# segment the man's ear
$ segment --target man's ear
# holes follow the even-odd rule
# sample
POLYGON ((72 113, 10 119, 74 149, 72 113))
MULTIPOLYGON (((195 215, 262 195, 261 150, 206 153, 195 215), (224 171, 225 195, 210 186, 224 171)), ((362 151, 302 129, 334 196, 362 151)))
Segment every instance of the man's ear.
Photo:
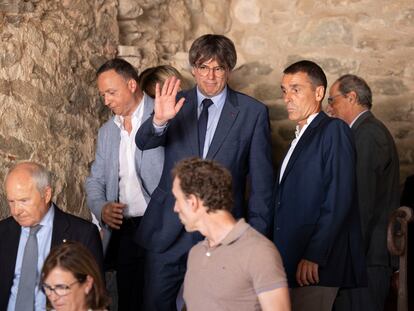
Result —
POLYGON ((228 84, 228 80, 229 81, 232 74, 232 70, 229 70, 227 75, 227 79, 226 81, 228 84))
POLYGON ((194 212, 198 209, 199 201, 198 199, 194 194, 190 194, 187 198, 189 204, 193 212, 194 210, 194 212))
POLYGON ((317 86, 315 90, 315 96, 317 101, 320 102, 321 102, 324 96, 325 92, 325 87, 323 86, 317 86))
POLYGON ((137 82, 133 79, 129 79, 127 83, 128 89, 133 93, 135 93, 137 89, 137 82))
POLYGON ((192 66, 191 73, 194 78, 195 75, 195 70, 196 70, 194 66, 192 66))
POLYGON ((353 104, 357 104, 357 95, 355 91, 352 91, 347 94, 346 95, 347 100, 348 98, 349 103, 353 104))
POLYGON ((52 197, 52 190, 50 186, 47 186, 44 191, 44 199, 47 206, 50 202, 52 197))

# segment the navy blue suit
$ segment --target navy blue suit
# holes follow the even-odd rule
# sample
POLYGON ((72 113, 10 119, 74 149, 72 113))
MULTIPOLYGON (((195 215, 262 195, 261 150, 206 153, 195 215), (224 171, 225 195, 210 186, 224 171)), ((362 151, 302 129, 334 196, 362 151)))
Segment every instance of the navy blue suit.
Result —
POLYGON ((298 264, 302 258, 319 264, 319 286, 343 287, 353 287, 365 281, 365 268, 359 214, 356 196, 355 163, 355 151, 353 135, 348 125, 338 119, 329 118, 324 112, 320 112, 309 125, 296 146, 288 163, 280 183, 276 182, 276 206, 274 232, 274 241, 280 252, 284 263, 290 288, 298 286, 295 276, 298 264))
MULTIPOLYGON (((246 95, 234 91, 228 88, 226 100, 212 141, 207 154, 206 158, 215 160, 223 165, 231 172, 233 179, 234 204, 233 213, 236 218, 245 217, 254 228, 264 234, 269 235, 271 229, 272 215, 271 203, 272 199, 272 185, 274 180, 271 155, 270 129, 267 109, 265 105, 246 95), (246 202, 246 181, 250 179, 250 188, 248 202, 246 202)), ((197 91, 195 87, 191 90, 178 94, 177 99, 184 97, 186 102, 175 118, 170 121, 166 130, 161 136, 155 136, 151 118, 144 123, 139 130, 136 137, 136 144, 141 150, 154 148, 163 145, 165 149, 165 159, 163 172, 159 185, 153 193, 149 204, 136 236, 137 241, 143 246, 151 251, 156 252, 165 258, 169 257, 171 262, 178 260, 184 263, 184 269, 180 268, 179 275, 172 283, 180 283, 185 273, 185 262, 188 251, 199 239, 201 235, 186 233, 178 217, 173 210, 175 200, 171 192, 172 186, 171 170, 177 162, 185 158, 199 156, 197 128, 197 91)), ((154 307, 155 310, 163 307, 154 307)), ((161 298, 166 299, 166 294, 161 298)))

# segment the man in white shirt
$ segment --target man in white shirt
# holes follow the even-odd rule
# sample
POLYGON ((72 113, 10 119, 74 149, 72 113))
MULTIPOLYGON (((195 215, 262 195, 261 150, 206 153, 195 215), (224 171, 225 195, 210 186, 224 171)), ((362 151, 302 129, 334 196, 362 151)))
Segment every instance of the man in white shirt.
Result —
POLYGON ((348 74, 341 77, 331 86, 328 101, 332 115, 345 121, 351 129, 355 138, 357 157, 356 171, 358 195, 358 204, 361 216, 361 223, 364 240, 364 248, 367 261, 368 287, 364 288, 340 290, 335 306, 335 311, 348 310, 383 310, 389 290, 392 270, 392 260, 387 248, 387 229, 389 216, 393 210, 399 207, 399 162, 397 150, 392 136, 384 124, 375 117, 371 111, 372 103, 372 91, 366 82, 358 76, 348 74))
POLYGON ((139 225, 144 214, 152 192, 158 184, 163 165, 164 156, 162 147, 142 152, 135 146, 135 135, 142 123, 149 117, 153 110, 153 99, 141 91, 138 84, 138 74, 132 65, 121 59, 111 59, 104 64, 97 70, 97 82, 99 91, 104 103, 115 115, 99 129, 95 160, 91 169, 91 173, 86 182, 87 203, 92 212, 102 224, 104 231, 103 243, 107 263, 111 264, 112 259, 117 272, 118 304, 119 310, 140 310, 142 302, 142 290, 144 282, 144 249, 138 246, 132 238, 139 225))

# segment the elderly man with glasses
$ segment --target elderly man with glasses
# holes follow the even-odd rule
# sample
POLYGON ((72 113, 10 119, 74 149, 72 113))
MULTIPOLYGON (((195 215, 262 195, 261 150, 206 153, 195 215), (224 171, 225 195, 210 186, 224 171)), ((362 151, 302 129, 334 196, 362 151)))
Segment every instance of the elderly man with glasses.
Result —
POLYGON ((177 94, 181 82, 174 77, 167 80, 161 89, 157 87, 153 116, 142 125, 136 136, 136 143, 139 149, 144 150, 160 146, 165 146, 165 159, 163 172, 159 185, 153 194, 142 223, 136 235, 137 241, 148 250, 146 265, 145 310, 174 310, 176 297, 185 274, 188 250, 202 238, 198 233, 186 233, 178 218, 173 211, 175 201, 171 191, 172 187, 171 171, 175 163, 185 158, 197 156, 217 161, 230 171, 234 181, 233 193, 234 201, 233 215, 237 218, 245 217, 253 228, 266 235, 270 232, 273 173, 268 112, 265 105, 246 95, 233 90, 227 85, 231 72, 236 64, 237 57, 233 42, 225 36, 208 34, 195 40, 189 51, 189 60, 197 85, 191 90, 177 94), (250 187, 246 187, 249 179, 250 187))
POLYGON ((348 74, 341 77, 331 86, 328 101, 331 113, 335 117, 340 118, 348 124, 354 135, 357 155, 356 168, 358 203, 360 212, 365 254, 367 262, 368 282, 368 287, 355 289, 344 289, 340 291, 335 304, 335 311, 350 310, 383 310, 386 299, 388 295, 392 270, 392 260, 387 248, 387 226, 389 217, 393 210, 399 207, 399 160, 397 150, 392 135, 382 122, 376 118, 371 111, 372 103, 372 92, 365 80, 355 75, 348 74))

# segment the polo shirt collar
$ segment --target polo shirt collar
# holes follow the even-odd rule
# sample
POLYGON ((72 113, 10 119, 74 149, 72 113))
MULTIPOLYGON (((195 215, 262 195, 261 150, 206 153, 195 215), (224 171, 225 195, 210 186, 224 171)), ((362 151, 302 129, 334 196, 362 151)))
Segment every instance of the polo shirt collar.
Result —
POLYGON ((238 240, 249 227, 249 225, 245 222, 246 221, 242 218, 238 220, 238 221, 234 227, 226 236, 221 242, 220 244, 225 245, 229 245, 238 240))
MULTIPOLYGON (((225 237, 220 243, 215 246, 217 247, 221 245, 229 245, 239 239, 250 226, 245 222, 246 221, 242 218, 237 221, 237 222, 233 228, 225 237)), ((208 247, 208 241, 206 238, 202 243, 203 245, 208 247)))

